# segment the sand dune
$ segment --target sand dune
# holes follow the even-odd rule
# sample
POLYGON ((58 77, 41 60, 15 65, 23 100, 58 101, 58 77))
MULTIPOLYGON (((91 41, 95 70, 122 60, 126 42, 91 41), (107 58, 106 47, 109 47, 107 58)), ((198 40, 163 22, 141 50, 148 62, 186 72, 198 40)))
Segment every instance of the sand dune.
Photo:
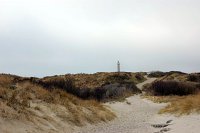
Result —
MULTIPOLYGON (((200 115, 194 114, 186 116, 176 117, 173 115, 159 115, 158 112, 161 108, 163 108, 168 104, 162 104, 154 103, 149 100, 141 98, 141 95, 135 95, 128 98, 123 102, 109 102, 104 104, 106 107, 116 114, 117 118, 109 122, 102 122, 95 125, 91 124, 87 124, 86 126, 79 127, 70 125, 66 122, 60 120, 55 117, 46 106, 42 105, 39 107, 43 107, 43 115, 47 115, 50 117, 54 118, 54 121, 50 120, 50 121, 46 120, 37 124, 41 125, 34 125, 33 123, 27 123, 27 121, 7 120, 0 118, 0 133, 16 133, 14 132, 23 133, 43 133, 47 132, 52 133, 107 133, 165 133, 163 132, 172 133, 198 133, 199 126, 200 120, 200 115)), ((143 85, 147 83, 150 83, 156 80, 156 78, 147 78, 146 76, 147 80, 142 83, 136 85, 140 89, 142 89, 143 85)), ((62 112, 61 108, 57 109, 62 112)), ((67 111, 62 111, 65 112, 67 111)))
MULTIPOLYGON (((89 125, 85 127, 77 129, 76 133, 162 133, 166 132, 173 133, 197 133, 199 128, 200 119, 200 115, 193 115, 178 117, 176 117, 172 115, 161 115, 157 114, 160 109, 166 106, 166 104, 160 104, 154 103, 151 101, 144 99, 141 98, 140 95, 135 95, 126 99, 126 101, 122 102, 106 103, 107 107, 109 108, 116 113, 117 117, 116 119, 108 123, 102 123, 95 125, 89 125)), ((144 84, 153 82, 156 78, 147 78, 149 79, 144 82, 137 85, 137 87, 141 89, 144 84)))

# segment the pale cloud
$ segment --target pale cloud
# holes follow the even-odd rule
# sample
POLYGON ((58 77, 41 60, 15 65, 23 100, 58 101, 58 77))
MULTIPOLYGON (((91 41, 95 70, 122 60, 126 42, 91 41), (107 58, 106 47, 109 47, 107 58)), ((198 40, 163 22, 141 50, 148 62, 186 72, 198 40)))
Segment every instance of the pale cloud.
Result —
POLYGON ((0 72, 14 73, 22 75, 28 75, 41 76, 55 74, 68 73, 106 71, 115 71, 115 64, 118 59, 122 62, 122 69, 126 71, 148 71, 157 69, 166 71, 171 70, 179 70, 188 72, 199 71, 198 67, 200 64, 198 60, 200 57, 199 51, 200 47, 200 19, 199 10, 200 2, 197 0, 108 0, 31 0, 0 0, 0 55, 1 63, 0 72))

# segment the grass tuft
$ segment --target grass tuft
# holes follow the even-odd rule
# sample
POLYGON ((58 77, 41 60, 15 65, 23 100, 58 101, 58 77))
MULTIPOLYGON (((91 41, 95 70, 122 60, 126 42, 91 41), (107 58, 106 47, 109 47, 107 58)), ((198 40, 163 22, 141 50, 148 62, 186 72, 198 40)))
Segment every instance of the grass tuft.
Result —
POLYGON ((171 103, 163 109, 161 109, 159 113, 172 113, 178 115, 178 116, 186 114, 186 115, 196 112, 196 113, 200 113, 200 94, 196 94, 198 95, 192 95, 181 97, 175 100, 171 101, 171 103))

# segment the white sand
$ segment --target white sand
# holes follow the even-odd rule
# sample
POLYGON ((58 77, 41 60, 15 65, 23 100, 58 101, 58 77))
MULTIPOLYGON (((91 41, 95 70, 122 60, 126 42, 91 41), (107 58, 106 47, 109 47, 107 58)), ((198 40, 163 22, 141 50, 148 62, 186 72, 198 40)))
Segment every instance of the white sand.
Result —
POLYGON ((172 121, 169 126, 168 126, 165 128, 154 128, 154 132, 157 132, 163 129, 168 129, 170 130, 166 133, 199 133, 200 131, 200 115, 198 114, 194 114, 178 117, 176 117, 172 115, 167 114, 169 115, 158 115, 151 119, 150 122, 150 123, 157 124, 163 124, 161 123, 165 124, 166 122, 166 120, 172 120, 172 121))

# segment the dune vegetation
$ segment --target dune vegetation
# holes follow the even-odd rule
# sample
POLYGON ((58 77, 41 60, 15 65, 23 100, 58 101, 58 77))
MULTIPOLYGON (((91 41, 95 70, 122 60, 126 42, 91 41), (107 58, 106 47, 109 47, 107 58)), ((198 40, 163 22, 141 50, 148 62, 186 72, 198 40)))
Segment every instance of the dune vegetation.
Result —
POLYGON ((173 113, 179 115, 185 114, 196 113, 200 113, 200 94, 195 94, 197 95, 190 95, 176 98, 176 100, 171 100, 171 103, 163 109, 160 110, 160 113, 173 113))
POLYGON ((105 121, 109 121, 115 118, 115 114, 110 111, 107 107, 101 104, 95 100, 84 100, 77 97, 55 86, 51 89, 46 88, 39 84, 33 82, 33 80, 37 80, 39 79, 28 78, 24 78, 12 75, 8 75, 2 74, 0 77, 0 118, 7 121, 11 120, 12 121, 16 120, 17 121, 24 121, 24 123, 30 122, 31 123, 39 126, 38 128, 44 129, 44 127, 48 128, 50 127, 54 127, 53 129, 57 127, 63 128, 67 125, 81 126, 91 122, 91 124, 105 121), (62 123, 67 123, 64 125, 60 124, 62 123))
POLYGON ((132 73, 124 72, 119 74, 117 73, 105 73, 85 74, 70 74, 59 76, 46 77, 39 80, 35 80, 34 82, 43 86, 48 89, 59 88, 65 91, 83 99, 94 99, 100 101, 105 101, 121 99, 137 93, 141 93, 141 92, 136 86, 136 84, 145 80, 144 75, 144 73, 132 73))
POLYGON ((159 96, 176 95, 181 96, 185 95, 196 94, 199 90, 196 85, 196 84, 184 82, 172 81, 157 81, 153 83, 152 83, 150 87, 147 89, 146 90, 153 95, 159 96))
POLYGON ((172 113, 178 115, 194 113, 200 113, 200 92, 199 77, 200 77, 198 73, 192 74, 188 74, 173 72, 175 73, 169 73, 163 76, 158 78, 156 81, 151 84, 147 84, 145 85, 143 90, 146 92, 144 96, 143 97, 153 101, 157 103, 169 103, 165 108, 161 109, 159 113, 172 113))
POLYGON ((142 92, 134 85, 145 80, 144 75, 146 73, 97 73, 95 74, 69 74, 57 76, 51 76, 42 78, 28 77, 22 77, 14 75, 4 74, 0 74, 0 116, 5 119, 11 119, 29 121, 33 123, 41 123, 41 121, 44 123, 49 123, 54 126, 62 121, 66 122, 71 125, 80 126, 84 125, 88 123, 97 123, 103 121, 109 121, 115 118, 115 114, 110 111, 106 106, 102 105, 99 101, 111 100, 124 98, 133 94, 142 92))

